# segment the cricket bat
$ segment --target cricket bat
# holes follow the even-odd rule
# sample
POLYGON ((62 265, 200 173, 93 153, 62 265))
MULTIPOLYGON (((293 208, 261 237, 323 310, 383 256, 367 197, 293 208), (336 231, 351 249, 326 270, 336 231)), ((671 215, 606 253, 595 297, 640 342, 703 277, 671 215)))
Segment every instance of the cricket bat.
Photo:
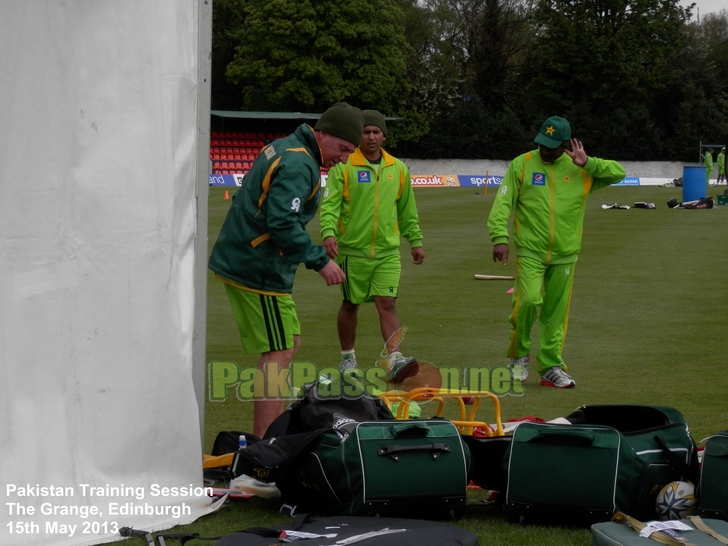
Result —
POLYGON ((478 280, 515 280, 515 276, 488 275, 480 274, 474 274, 474 278, 478 280))

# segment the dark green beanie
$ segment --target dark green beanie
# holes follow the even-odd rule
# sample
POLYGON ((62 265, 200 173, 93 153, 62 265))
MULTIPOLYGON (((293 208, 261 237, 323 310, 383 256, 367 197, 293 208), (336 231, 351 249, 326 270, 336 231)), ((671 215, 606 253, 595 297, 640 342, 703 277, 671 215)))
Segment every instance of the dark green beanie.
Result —
POLYGON ((378 111, 374 110, 364 110, 362 111, 364 118, 364 126, 371 125, 375 126, 381 129, 385 137, 387 136, 387 129, 384 115, 378 111))
POLYGON ((361 110, 352 106, 345 102, 340 102, 335 104, 323 113, 314 127, 315 130, 322 131, 347 141, 357 146, 361 144, 364 122, 361 110))

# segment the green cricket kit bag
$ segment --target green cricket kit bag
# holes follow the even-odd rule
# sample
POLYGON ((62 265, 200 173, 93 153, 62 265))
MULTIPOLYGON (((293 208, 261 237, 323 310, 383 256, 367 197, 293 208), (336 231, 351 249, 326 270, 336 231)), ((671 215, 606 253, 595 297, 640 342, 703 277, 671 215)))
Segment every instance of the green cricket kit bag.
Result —
POLYGON ((454 425, 447 420, 424 420, 365 422, 352 424, 348 434, 340 430, 323 436, 296 474, 277 484, 286 503, 297 506, 297 511, 306 510, 330 514, 409 517, 438 519, 459 517, 464 511, 468 481, 469 453, 454 425))
POLYGON ((699 487, 698 512, 701 516, 705 517, 728 520, 728 430, 708 437, 705 442, 705 448, 703 455, 699 487))
POLYGON ((546 519, 553 522, 591 523, 608 520, 619 510, 640 519, 655 519, 655 497, 666 483, 679 480, 691 481, 696 479, 697 465, 696 448, 680 412, 668 407, 632 405, 596 405, 581 407, 566 418, 573 424, 523 423, 514 432, 507 463, 506 511, 513 518, 524 520, 546 519))

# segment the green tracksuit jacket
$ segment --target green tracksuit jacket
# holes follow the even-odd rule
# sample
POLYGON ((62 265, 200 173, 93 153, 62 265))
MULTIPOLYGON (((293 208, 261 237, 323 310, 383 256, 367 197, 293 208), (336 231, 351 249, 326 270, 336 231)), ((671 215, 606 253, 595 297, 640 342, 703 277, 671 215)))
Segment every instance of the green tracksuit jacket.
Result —
POLYGON ((399 252, 400 232, 413 248, 422 246, 422 238, 410 174, 404 163, 382 150, 382 158, 379 168, 379 175, 369 164, 358 147, 346 163, 336 165, 329 172, 320 212, 321 238, 332 236, 337 237, 339 254, 343 255, 373 258, 382 258, 399 252))
POLYGON ((300 262, 318 272, 328 261, 324 247, 314 244, 305 226, 315 215, 319 202, 321 154, 312 129, 304 123, 290 136, 275 141, 263 149, 244 178, 242 187, 234 194, 231 206, 211 254, 208 266, 213 271, 226 279, 258 292, 277 295, 291 293, 296 270, 300 262))
POLYGON ((586 201, 592 191, 625 179, 625 170, 618 162, 590 157, 583 168, 576 166, 568 155, 564 154, 552 164, 542 162, 537 149, 515 158, 509 167, 497 193, 488 221, 491 241, 495 244, 508 243, 508 219, 515 208, 515 215, 513 233, 516 255, 532 257, 545 264, 570 263, 576 262, 580 249, 586 201))

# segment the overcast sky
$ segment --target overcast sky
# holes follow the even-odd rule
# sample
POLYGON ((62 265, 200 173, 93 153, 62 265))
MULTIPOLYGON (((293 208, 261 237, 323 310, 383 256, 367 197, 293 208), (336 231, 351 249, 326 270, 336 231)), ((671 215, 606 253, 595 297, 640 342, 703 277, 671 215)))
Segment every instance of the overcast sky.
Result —
POLYGON ((701 17, 708 13, 719 12, 721 9, 728 8, 728 2, 725 0, 680 0, 680 4, 684 6, 688 6, 693 3, 697 4, 693 11, 693 18, 697 17, 698 7, 701 17))

